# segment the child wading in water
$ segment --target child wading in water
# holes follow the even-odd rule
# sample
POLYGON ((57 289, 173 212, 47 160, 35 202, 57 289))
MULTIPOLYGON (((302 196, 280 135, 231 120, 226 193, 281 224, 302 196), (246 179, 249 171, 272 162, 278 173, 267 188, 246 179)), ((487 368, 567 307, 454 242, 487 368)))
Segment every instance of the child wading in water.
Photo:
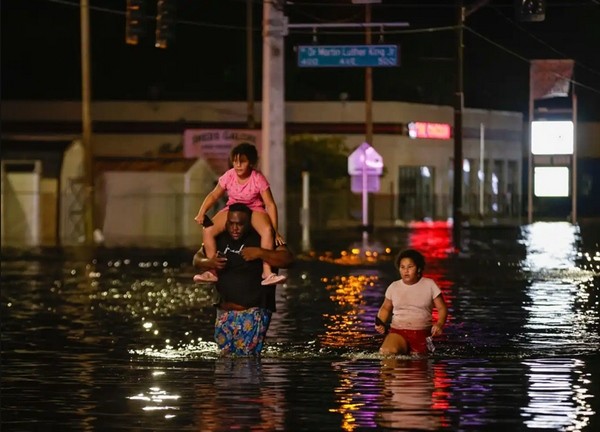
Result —
POLYGON ((425 264, 425 258, 421 253, 413 249, 408 249, 400 253, 396 259, 395 265, 400 274, 400 280, 393 281, 387 288, 384 301, 377 314, 375 328, 378 333, 384 334, 387 324, 391 323, 389 330, 380 348, 380 354, 426 354, 428 350, 427 337, 441 335, 447 318, 447 307, 440 289, 432 279, 423 276, 425 264), (437 321, 432 325, 432 311, 435 306, 439 315, 437 321))
MULTIPOLYGON (((255 169, 258 159, 258 154, 255 146, 248 143, 241 143, 231 150, 230 159, 233 167, 227 171, 220 177, 216 186, 205 198, 195 219, 199 224, 203 223, 207 211, 227 192, 228 198, 226 206, 215 215, 213 219, 214 226, 204 227, 203 239, 206 256, 210 258, 214 257, 217 249, 215 237, 224 231, 229 205, 237 202, 247 205, 252 211, 251 224, 261 237, 261 247, 265 249, 273 249, 275 245, 284 244, 284 240, 277 231, 278 211, 269 184, 264 175, 255 169)), ((263 262, 263 278, 262 285, 273 285, 285 281, 286 276, 274 274, 268 263, 263 262)), ((195 282, 213 282, 219 280, 214 272, 208 271, 193 277, 195 282)))

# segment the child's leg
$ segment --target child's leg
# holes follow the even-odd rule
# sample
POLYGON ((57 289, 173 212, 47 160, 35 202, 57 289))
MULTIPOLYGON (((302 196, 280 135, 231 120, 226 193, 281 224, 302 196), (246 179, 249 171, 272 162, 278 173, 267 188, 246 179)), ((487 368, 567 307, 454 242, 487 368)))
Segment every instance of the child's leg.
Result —
POLYGON ((216 237, 224 231, 227 217, 227 211, 219 211, 213 218, 213 225, 209 227, 203 229, 203 238, 204 250, 206 257, 211 258, 215 256, 217 248, 216 243, 216 237))
MULTIPOLYGON (((220 211, 213 217, 213 225, 203 229, 203 240, 205 257, 212 258, 216 255, 217 248, 216 241, 217 235, 224 231, 227 217, 227 211, 220 211)), ((210 270, 194 276, 194 281, 199 282, 214 282, 218 280, 215 270, 210 270)))
MULTIPOLYGON (((252 227, 257 231, 261 238, 261 248, 272 250, 274 246, 274 239, 273 228, 269 217, 267 213, 265 213, 254 211, 252 214, 251 221, 252 227)), ((263 261, 263 278, 268 276, 273 273, 270 265, 263 261)))
MULTIPOLYGON (((258 232, 261 237, 261 248, 272 250, 274 247, 274 231, 269 217, 266 213, 256 212, 256 211, 252 213, 251 223, 254 229, 258 232)), ((267 262, 263 261, 263 278, 262 285, 273 285, 285 281, 286 277, 282 275, 278 275, 274 274, 270 266, 267 262)))

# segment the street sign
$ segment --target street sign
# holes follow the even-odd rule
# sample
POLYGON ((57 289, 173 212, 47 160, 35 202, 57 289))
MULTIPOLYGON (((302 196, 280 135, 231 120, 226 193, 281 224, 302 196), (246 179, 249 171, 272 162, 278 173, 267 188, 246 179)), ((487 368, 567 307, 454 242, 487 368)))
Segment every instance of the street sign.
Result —
POLYGON ((375 175, 367 175, 365 184, 361 175, 352 175, 351 178, 351 191, 354 193, 362 193, 366 187, 366 192, 379 192, 380 188, 380 177, 375 175))
POLYGON ((373 175, 380 176, 383 172, 383 160, 380 154, 371 146, 368 143, 364 142, 348 156, 348 173, 353 176, 362 175, 364 169, 367 175, 373 175))
POLYGON ((381 44, 379 45, 305 45, 297 46, 298 62, 298 67, 392 67, 399 66, 399 45, 387 45, 381 44))

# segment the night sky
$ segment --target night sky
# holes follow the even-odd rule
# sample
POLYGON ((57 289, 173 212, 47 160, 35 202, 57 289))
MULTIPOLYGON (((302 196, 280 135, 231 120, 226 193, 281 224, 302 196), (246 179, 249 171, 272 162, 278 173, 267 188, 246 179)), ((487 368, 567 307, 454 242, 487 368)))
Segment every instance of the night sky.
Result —
MULTIPOLYGON (((126 0, 90 0, 93 100, 246 100, 246 0, 176 0, 178 20, 174 28, 175 38, 167 50, 154 48, 156 2, 147 0, 145 36, 137 47, 124 44, 126 0)), ((467 18, 465 31, 464 68, 465 106, 527 112, 529 70, 528 59, 569 58, 576 60, 575 77, 580 120, 600 120, 600 0, 548 0, 545 22, 520 22, 516 20, 512 0, 492 0, 467 18)), ((2 99, 79 99, 81 94, 80 62, 79 9, 77 0, 3 0, 1 4, 1 69, 2 99)), ((374 68, 374 99, 451 105, 454 101, 456 42, 453 30, 437 30, 456 24, 455 1, 383 0, 382 4, 372 6, 372 22, 409 22, 408 30, 386 28, 383 34, 374 29, 372 43, 400 44, 402 66, 395 68, 374 68)), ((315 43, 311 30, 291 30, 286 39, 286 100, 364 100, 364 69, 309 69, 297 67, 294 45, 315 43)), ((351 4, 351 0, 299 0, 286 4, 285 11, 290 23, 363 22, 365 6, 351 4)), ((262 0, 254 0, 255 98, 261 98, 261 34, 262 0)), ((316 44, 364 44, 364 30, 352 29, 342 32, 317 30, 316 44)), ((465 1, 467 7, 477 2, 465 1)))

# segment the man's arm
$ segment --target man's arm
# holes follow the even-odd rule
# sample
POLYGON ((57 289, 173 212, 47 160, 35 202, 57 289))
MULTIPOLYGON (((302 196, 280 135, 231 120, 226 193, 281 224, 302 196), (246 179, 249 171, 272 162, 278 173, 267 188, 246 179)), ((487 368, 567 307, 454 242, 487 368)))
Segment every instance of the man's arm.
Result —
POLYGON ((202 248, 196 252, 193 258, 192 264, 195 267, 205 271, 208 270, 220 270, 224 268, 228 259, 218 255, 211 259, 207 258, 202 248))
POLYGON ((244 247, 240 252, 244 260, 249 261, 259 259, 265 261, 272 266, 280 268, 288 268, 294 263, 294 256, 285 244, 276 247, 276 250, 270 250, 258 247, 244 247))

